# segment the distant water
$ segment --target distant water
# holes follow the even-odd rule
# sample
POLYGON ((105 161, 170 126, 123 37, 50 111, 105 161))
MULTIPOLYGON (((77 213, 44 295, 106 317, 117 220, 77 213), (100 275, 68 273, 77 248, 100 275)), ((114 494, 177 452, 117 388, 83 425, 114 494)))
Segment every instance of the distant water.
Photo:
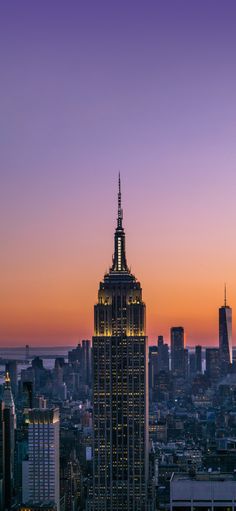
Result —
MULTIPOLYGON (((63 357, 67 363, 68 359, 68 352, 76 346, 69 346, 65 347, 61 346, 57 346, 53 347, 29 347, 29 355, 26 360, 26 351, 25 347, 18 347, 10 348, 6 347, 0 348, 0 358, 10 360, 18 360, 18 377, 22 369, 26 369, 30 364, 33 358, 37 356, 43 359, 43 364, 46 369, 53 369, 56 357, 63 357)), ((4 380, 5 368, 5 364, 1 364, 1 360, 0 361, 0 384, 2 384, 4 380)))

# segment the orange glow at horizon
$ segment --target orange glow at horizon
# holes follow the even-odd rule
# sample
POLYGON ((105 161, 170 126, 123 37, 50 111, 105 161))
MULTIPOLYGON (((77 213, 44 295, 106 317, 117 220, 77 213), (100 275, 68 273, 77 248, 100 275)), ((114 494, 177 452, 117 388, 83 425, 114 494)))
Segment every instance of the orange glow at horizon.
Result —
MULTIPOLYGON (((93 334, 93 306, 96 302, 99 280, 103 279, 104 259, 107 260, 111 251, 112 236, 108 235, 103 246, 96 245, 97 239, 88 240, 89 252, 78 259, 78 254, 70 255, 63 253, 52 259, 45 253, 43 258, 33 258, 31 249, 28 263, 24 256, 17 264, 9 264, 1 278, 1 286, 4 291, 1 295, 0 304, 1 346, 29 344, 36 345, 73 345, 83 338, 90 338, 93 334), (96 249, 96 266, 93 262, 96 249)), ((204 265, 198 254, 191 260, 181 257, 186 248, 175 249, 175 258, 162 246, 157 254, 152 250, 146 254, 145 245, 136 250, 134 237, 130 231, 127 235, 128 260, 133 262, 131 270, 141 282, 143 290, 143 298, 147 307, 147 332, 150 344, 156 341, 157 336, 163 334, 168 343, 171 326, 184 326, 187 345, 201 344, 206 345, 216 345, 218 341, 218 307, 223 304, 223 286, 224 276, 218 263, 219 280, 215 281, 216 267, 204 265), (148 259, 148 265, 143 264, 144 256, 148 259), (130 237, 133 247, 129 242, 130 237)), ((228 286, 229 303, 232 307, 236 300, 236 293, 233 294, 233 286, 231 282, 228 286)))

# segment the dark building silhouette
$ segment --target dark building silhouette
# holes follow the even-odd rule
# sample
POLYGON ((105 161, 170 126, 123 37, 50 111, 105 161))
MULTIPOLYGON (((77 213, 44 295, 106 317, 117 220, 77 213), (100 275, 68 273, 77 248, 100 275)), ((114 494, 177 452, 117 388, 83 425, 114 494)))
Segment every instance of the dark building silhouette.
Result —
POLYGON ((95 334, 93 338, 93 394, 94 408, 93 412, 94 430, 93 461, 93 511, 99 511, 107 510, 114 511, 147 510, 148 446, 148 353, 147 338, 145 334, 145 305, 142 299, 142 290, 140 284, 131 273, 126 261, 125 242, 125 235, 122 223, 121 195, 119 178, 118 209, 118 216, 114 242, 115 246, 112 266, 100 284, 98 295, 98 303, 95 307, 95 334))
POLYGON ((225 297, 224 306, 219 308, 219 339, 220 361, 220 370, 222 375, 226 375, 229 370, 232 359, 231 354, 232 346, 231 348, 232 338, 232 309, 227 305, 226 290, 225 286, 225 297))
POLYGON ((91 385, 92 371, 92 358, 91 341, 89 340, 82 340, 82 355, 83 375, 83 379, 85 384, 87 385, 91 385))
POLYGON ((22 394, 23 408, 29 408, 29 409, 33 408, 33 385, 32 381, 23 381, 22 384, 22 394))
POLYGON ((81 382, 82 383, 90 386, 92 381, 92 357, 91 340, 82 340, 82 344, 78 343, 78 346, 72 350, 68 354, 68 359, 71 364, 77 363, 81 382))
POLYGON ((184 351, 184 377, 187 378, 188 378, 189 374, 189 352, 187 348, 185 348, 184 351))
POLYGON ((186 368, 186 356, 184 346, 184 331, 183 327, 172 327, 171 330, 171 370, 176 376, 183 377, 185 376, 186 368))
POLYGON ((202 347, 199 345, 198 344, 195 348, 195 352, 196 368, 196 372, 201 374, 202 372, 202 347))
POLYGON ((194 353, 190 353, 189 358, 189 376, 193 378, 196 373, 196 354, 194 353))
POLYGON ((14 402, 12 393, 10 380, 9 373, 6 373, 4 388, 3 393, 3 398, 4 406, 3 413, 5 432, 5 438, 4 449, 5 453, 4 480, 4 490, 5 506, 5 510, 11 509, 12 502, 13 498, 14 488, 14 471, 15 449, 15 441, 16 419, 14 402))
POLYGON ((4 491, 5 471, 5 433, 4 412, 4 404, 1 400, 0 403, 0 509, 4 510, 4 491))
POLYGON ((12 361, 8 361, 6 365, 6 372, 8 372, 10 377, 11 385, 11 389, 13 394, 14 400, 17 396, 18 390, 18 378, 17 365, 17 361, 15 360, 10 360, 12 361))
POLYGON ((169 371, 169 347, 167 343, 164 343, 164 339, 162 335, 158 336, 158 372, 163 371, 169 371))
POLYGON ((149 379, 148 378, 149 383, 149 387, 150 399, 155 401, 157 398, 157 393, 158 373, 158 347, 156 346, 150 346, 149 349, 149 367, 148 371, 149 379))
POLYGON ((209 379, 213 382, 217 381, 219 379, 220 375, 220 353, 218 348, 206 348, 206 374, 209 379))

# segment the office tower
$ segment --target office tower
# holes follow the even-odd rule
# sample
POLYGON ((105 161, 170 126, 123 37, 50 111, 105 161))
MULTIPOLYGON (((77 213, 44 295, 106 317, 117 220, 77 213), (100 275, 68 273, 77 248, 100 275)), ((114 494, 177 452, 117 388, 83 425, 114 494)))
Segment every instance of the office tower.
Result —
POLYGON ((76 348, 68 352, 68 358, 69 362, 73 364, 73 363, 78 362, 80 381, 85 385, 91 385, 92 377, 92 357, 91 340, 82 340, 82 346, 80 342, 76 348))
POLYGON ((33 401, 34 405, 33 407, 39 409, 47 409, 47 399, 43 396, 38 395, 36 396, 35 396, 33 401))
POLYGON ((54 372, 54 376, 55 384, 58 385, 62 385, 63 383, 64 372, 64 368, 65 362, 63 357, 58 357, 55 359, 54 372))
POLYGON ((4 407, 3 412, 5 431, 5 443, 4 447, 5 453, 5 476, 4 487, 5 509, 8 510, 11 508, 14 488, 14 470, 15 448, 15 438, 16 422, 15 407, 12 393, 9 373, 6 373, 4 386, 3 393, 3 397, 4 407))
POLYGON ((5 470, 5 433, 4 412, 4 404, 1 400, 0 403, 0 509, 4 510, 4 490, 5 470))
POLYGON ((91 383, 92 362, 91 355, 91 341, 89 340, 82 340, 82 362, 83 372, 82 374, 83 380, 86 385, 90 385, 91 383))
POLYGON ((229 370, 232 359, 231 353, 232 349, 232 309, 227 305, 226 288, 225 286, 225 295, 224 306, 219 308, 219 339, 220 361, 220 369, 222 375, 226 374, 229 370))
POLYGON ((35 505, 40 505, 44 503, 54 503, 58 511, 60 502, 59 483, 59 409, 33 409, 29 411, 28 438, 28 460, 23 461, 22 467, 23 495, 23 504, 31 503, 35 505))
POLYGON ((158 350, 157 346, 150 346, 149 349, 149 390, 153 390, 157 380, 158 368, 158 350))
POLYGON ((187 348, 185 348, 184 351, 184 377, 187 378, 188 378, 189 372, 189 353, 187 348))
POLYGON ((163 371, 169 371, 169 347, 167 343, 164 343, 164 339, 162 335, 158 336, 158 372, 163 371))
POLYGON ((220 375, 220 356, 219 349, 217 348, 206 348, 206 374, 211 381, 215 382, 219 379, 220 375))
POLYGON ((194 353, 190 353, 189 358, 189 376, 193 378, 196 373, 196 354, 194 353))
POLYGON ((23 408, 25 408, 29 409, 33 408, 33 382, 31 381, 23 381, 21 382, 22 388, 22 400, 23 408))
POLYGON ((184 348, 184 331, 183 327, 172 327, 171 330, 171 370, 176 376, 183 377, 185 376, 186 356, 184 348))
POLYGON ((29 359, 29 346, 28 343, 25 347, 25 358, 27 362, 29 359))
POLYGON ((201 374, 202 372, 202 347, 199 345, 198 344, 195 348, 195 352, 196 366, 196 372, 201 374))
POLYGON ((17 361, 15 360, 10 360, 12 361, 8 361, 6 365, 6 372, 8 372, 10 377, 11 385, 11 389, 13 394, 14 400, 17 396, 18 392, 18 378, 17 365, 17 361))
POLYGON ((126 262, 125 241, 125 235, 122 223, 121 194, 119 177, 118 208, 118 215, 114 241, 114 253, 112 266, 100 284, 98 295, 98 303, 95 307, 95 330, 93 340, 93 417, 94 431, 93 454, 93 511, 141 511, 146 510, 148 465, 148 353, 147 338, 145 334, 145 305, 142 299, 142 290, 140 284, 131 272, 126 262))
POLYGON ((77 347, 68 352, 68 361, 69 363, 73 363, 76 362, 81 363, 82 357, 82 347, 80 343, 78 343, 77 347))

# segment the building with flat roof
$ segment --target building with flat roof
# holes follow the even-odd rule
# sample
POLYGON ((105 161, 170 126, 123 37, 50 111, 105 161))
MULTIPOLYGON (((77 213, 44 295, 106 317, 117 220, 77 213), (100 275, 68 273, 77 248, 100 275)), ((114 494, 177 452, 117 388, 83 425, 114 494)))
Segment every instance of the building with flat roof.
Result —
POLYGON ((38 508, 43 505, 53 502, 57 511, 59 511, 60 505, 59 478, 59 409, 35 409, 29 410, 28 439, 28 459, 23 461, 22 472, 22 479, 23 483, 22 494, 23 503, 26 504, 25 509, 27 509, 28 502, 38 508))
POLYGON ((236 477, 234 474, 215 472, 204 472, 191 475, 182 473, 173 473, 170 483, 170 511, 236 511, 236 477))

